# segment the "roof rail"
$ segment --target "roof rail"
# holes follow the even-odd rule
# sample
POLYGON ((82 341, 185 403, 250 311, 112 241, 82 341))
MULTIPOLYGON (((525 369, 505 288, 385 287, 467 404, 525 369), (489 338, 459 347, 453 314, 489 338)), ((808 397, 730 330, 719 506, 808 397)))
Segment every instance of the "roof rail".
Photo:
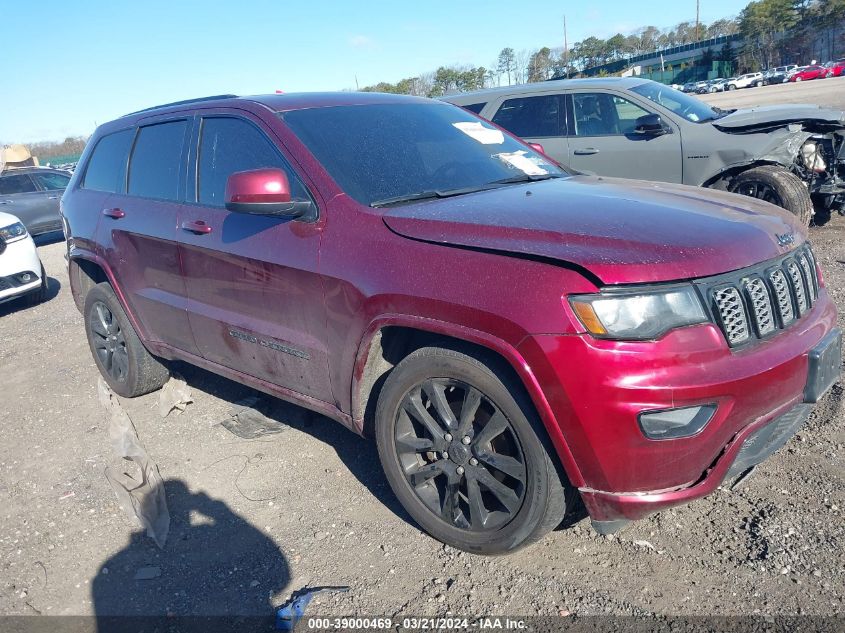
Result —
POLYGON ((129 113, 122 116, 129 116, 168 107, 186 105, 208 101, 233 98, 237 98, 238 95, 232 94, 223 94, 219 95, 216 95, 179 101, 153 106, 129 113))

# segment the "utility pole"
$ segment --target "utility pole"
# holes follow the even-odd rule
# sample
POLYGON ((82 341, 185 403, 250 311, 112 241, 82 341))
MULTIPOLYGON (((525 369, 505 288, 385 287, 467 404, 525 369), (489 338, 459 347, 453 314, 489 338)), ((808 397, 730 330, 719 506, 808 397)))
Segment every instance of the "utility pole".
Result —
POLYGON ((696 22, 695 33, 696 41, 700 41, 700 0, 696 0, 696 22))
POLYGON ((568 44, 567 35, 566 18, 565 14, 563 19, 564 25, 564 49, 563 53, 564 61, 564 66, 565 78, 568 78, 568 44))

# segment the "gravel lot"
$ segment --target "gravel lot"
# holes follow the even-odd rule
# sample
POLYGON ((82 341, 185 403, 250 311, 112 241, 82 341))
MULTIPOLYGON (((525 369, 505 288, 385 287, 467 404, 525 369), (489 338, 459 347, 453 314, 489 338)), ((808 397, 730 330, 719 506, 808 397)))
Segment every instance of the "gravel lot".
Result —
POLYGON ((840 109, 845 109, 845 76, 820 80, 815 80, 773 85, 705 95, 698 95, 702 100, 722 108, 741 108, 788 103, 793 104, 815 104, 840 109))
MULTIPOLYGON (((219 424, 251 390, 194 368, 180 367, 195 398, 183 414, 160 418, 156 393, 122 403, 165 481, 172 521, 168 542, 162 551, 124 517, 103 474, 106 466, 119 466, 109 447, 106 412, 97 401, 97 374, 67 282, 61 241, 39 247, 52 287, 51 300, 32 309, 8 303, 0 307, 0 371, 5 379, 0 451, 0 614, 144 614, 233 613, 266 615, 304 585, 349 585, 350 592, 319 595, 308 611, 318 615, 641 614, 843 614, 845 594, 845 442, 841 388, 836 385, 798 436, 772 458, 739 491, 720 490, 708 498, 631 525, 613 537, 599 537, 584 520, 556 531, 535 546, 507 557, 484 558, 458 552, 424 535, 400 509, 381 473, 374 445, 329 420, 279 401, 265 399, 269 416, 287 425, 283 432, 256 440, 241 440, 219 424)), ((836 216, 824 227, 811 227, 810 236, 841 314, 845 309, 845 218, 836 216)), ((771 92, 792 90, 791 98, 828 81, 743 91, 723 97, 762 98, 771 92)))

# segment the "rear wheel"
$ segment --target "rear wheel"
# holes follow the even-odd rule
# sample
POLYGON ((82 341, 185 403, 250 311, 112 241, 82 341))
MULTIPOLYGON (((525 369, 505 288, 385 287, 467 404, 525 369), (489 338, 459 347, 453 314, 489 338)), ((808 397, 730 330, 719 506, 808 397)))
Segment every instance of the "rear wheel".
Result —
POLYGON ((740 173, 733 181, 730 191, 769 202, 785 209, 794 215, 799 223, 803 226, 808 226, 813 214, 813 204, 807 188, 801 179, 784 168, 776 165, 763 165, 740 173))
POLYGON ((160 388, 166 381, 169 375, 167 368, 146 350, 128 319, 110 284, 104 282, 93 287, 86 296, 84 310, 86 333, 92 354, 103 377, 114 392, 123 397, 135 397, 160 388))
POLYGON ((561 522, 566 512, 568 485, 556 469, 547 438, 520 385, 497 373, 475 353, 428 346, 412 353, 392 370, 380 394, 376 415, 376 436, 381 463, 392 489, 410 515, 432 536, 454 547, 475 553, 502 554, 535 542, 561 522))

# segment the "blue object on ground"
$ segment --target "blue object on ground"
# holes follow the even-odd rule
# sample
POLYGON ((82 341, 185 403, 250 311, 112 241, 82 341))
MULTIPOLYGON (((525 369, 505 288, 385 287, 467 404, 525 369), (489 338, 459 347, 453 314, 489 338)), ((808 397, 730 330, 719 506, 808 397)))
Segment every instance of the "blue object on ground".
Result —
POLYGON ((275 629, 285 631, 294 631, 297 621, 303 616, 308 605, 317 594, 327 592, 345 592, 349 590, 349 586, 326 586, 324 587, 304 588, 294 593, 289 601, 280 607, 276 614, 275 629))

